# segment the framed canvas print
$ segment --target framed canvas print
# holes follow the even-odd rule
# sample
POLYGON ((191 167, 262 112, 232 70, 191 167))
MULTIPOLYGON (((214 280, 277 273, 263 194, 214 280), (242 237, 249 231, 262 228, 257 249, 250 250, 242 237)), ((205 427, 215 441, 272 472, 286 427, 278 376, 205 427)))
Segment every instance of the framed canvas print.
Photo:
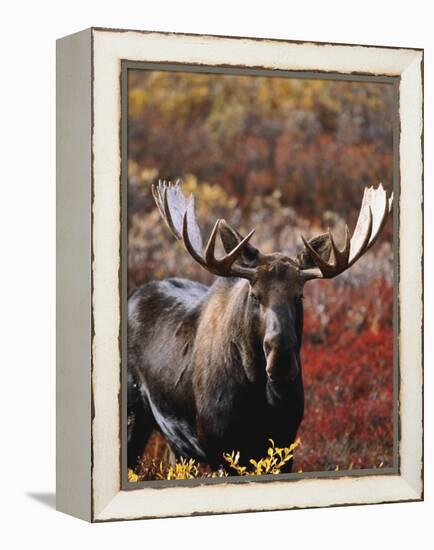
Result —
POLYGON ((116 520, 422 500, 423 496, 423 369, 422 360, 423 50, 117 30, 94 28, 58 40, 57 52, 57 509, 93 522, 116 520))

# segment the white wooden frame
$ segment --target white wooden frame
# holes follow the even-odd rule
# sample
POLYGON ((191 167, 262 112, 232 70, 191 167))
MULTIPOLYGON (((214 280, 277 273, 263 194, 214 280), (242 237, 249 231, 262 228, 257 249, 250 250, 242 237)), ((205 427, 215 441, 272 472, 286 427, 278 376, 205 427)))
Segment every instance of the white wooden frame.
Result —
POLYGON ((89 29, 58 41, 57 89, 58 113, 57 123, 58 141, 57 172, 58 186, 57 433, 57 497, 58 509, 90 521, 100 521, 199 514, 419 500, 423 498, 423 457, 422 276, 423 230, 422 226, 423 176, 422 142, 423 132, 423 54, 422 50, 293 42, 101 29, 89 29), (400 77, 399 94, 400 137, 399 272, 400 319, 399 348, 400 473, 396 475, 369 475, 361 477, 317 478, 263 483, 221 484, 121 490, 120 465, 120 291, 120 134, 121 104, 120 73, 122 60, 270 68, 291 71, 315 71, 400 77))

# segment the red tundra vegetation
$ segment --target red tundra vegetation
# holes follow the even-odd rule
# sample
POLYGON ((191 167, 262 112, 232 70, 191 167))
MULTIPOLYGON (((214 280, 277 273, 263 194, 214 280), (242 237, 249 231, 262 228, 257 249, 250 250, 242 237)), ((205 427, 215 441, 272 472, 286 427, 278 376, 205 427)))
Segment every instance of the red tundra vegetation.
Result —
POLYGON ((305 394, 305 414, 299 434, 303 444, 295 456, 295 469, 306 471, 338 469, 359 469, 392 466, 393 434, 393 335, 392 316, 393 290, 384 279, 372 279, 368 288, 335 288, 335 284, 323 285, 327 322, 322 324, 313 308, 309 308, 309 291, 306 289, 305 334, 302 353, 305 394))

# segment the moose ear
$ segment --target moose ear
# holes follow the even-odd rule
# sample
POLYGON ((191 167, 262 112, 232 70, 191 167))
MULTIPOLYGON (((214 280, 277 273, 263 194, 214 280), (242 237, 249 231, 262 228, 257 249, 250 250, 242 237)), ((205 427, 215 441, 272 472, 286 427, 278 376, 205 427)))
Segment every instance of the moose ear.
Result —
MULTIPOLYGON (((233 228, 223 219, 220 220, 219 229, 220 236, 226 253, 231 252, 244 238, 240 233, 233 228)), ((256 266, 256 261, 260 251, 249 243, 247 243, 243 250, 239 260, 238 261, 239 264, 247 267, 256 266)))
MULTIPOLYGON (((328 262, 330 258, 332 247, 329 234, 325 233, 317 236, 313 238, 308 241, 309 245, 321 256, 324 261, 328 262)), ((297 256, 297 260, 300 268, 303 269, 315 268, 316 264, 313 259, 311 254, 307 247, 304 247, 301 251, 297 256)))

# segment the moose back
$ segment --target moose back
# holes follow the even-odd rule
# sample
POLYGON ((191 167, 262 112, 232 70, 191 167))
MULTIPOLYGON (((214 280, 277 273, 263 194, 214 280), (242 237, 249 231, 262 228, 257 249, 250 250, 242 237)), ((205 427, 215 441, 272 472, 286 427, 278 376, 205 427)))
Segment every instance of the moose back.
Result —
MULTIPOLYGON (((280 252, 264 254, 250 243, 254 230, 244 237, 224 220, 217 220, 205 247, 196 220, 193 196, 185 197, 179 183, 160 182, 153 189, 154 199, 162 217, 175 238, 181 240, 192 259, 217 277, 213 285, 209 287, 187 279, 173 278, 148 283, 134 290, 128 299, 128 414, 133 420, 128 429, 128 467, 135 467, 153 430, 161 431, 175 455, 208 463, 214 469, 221 467, 224 452, 240 451, 241 461, 265 456, 270 437, 279 447, 288 447, 294 440, 303 417, 304 399, 300 354, 303 328, 303 288, 306 281, 335 277, 353 265, 374 243, 386 221, 392 204, 381 184, 376 188, 365 188, 359 216, 352 237, 346 227, 344 247, 338 248, 330 231, 307 241, 303 236, 304 250, 294 259, 280 252), (215 245, 219 236, 226 253, 222 258, 216 258, 215 245)), ((292 470, 289 462, 286 471, 292 470)))

